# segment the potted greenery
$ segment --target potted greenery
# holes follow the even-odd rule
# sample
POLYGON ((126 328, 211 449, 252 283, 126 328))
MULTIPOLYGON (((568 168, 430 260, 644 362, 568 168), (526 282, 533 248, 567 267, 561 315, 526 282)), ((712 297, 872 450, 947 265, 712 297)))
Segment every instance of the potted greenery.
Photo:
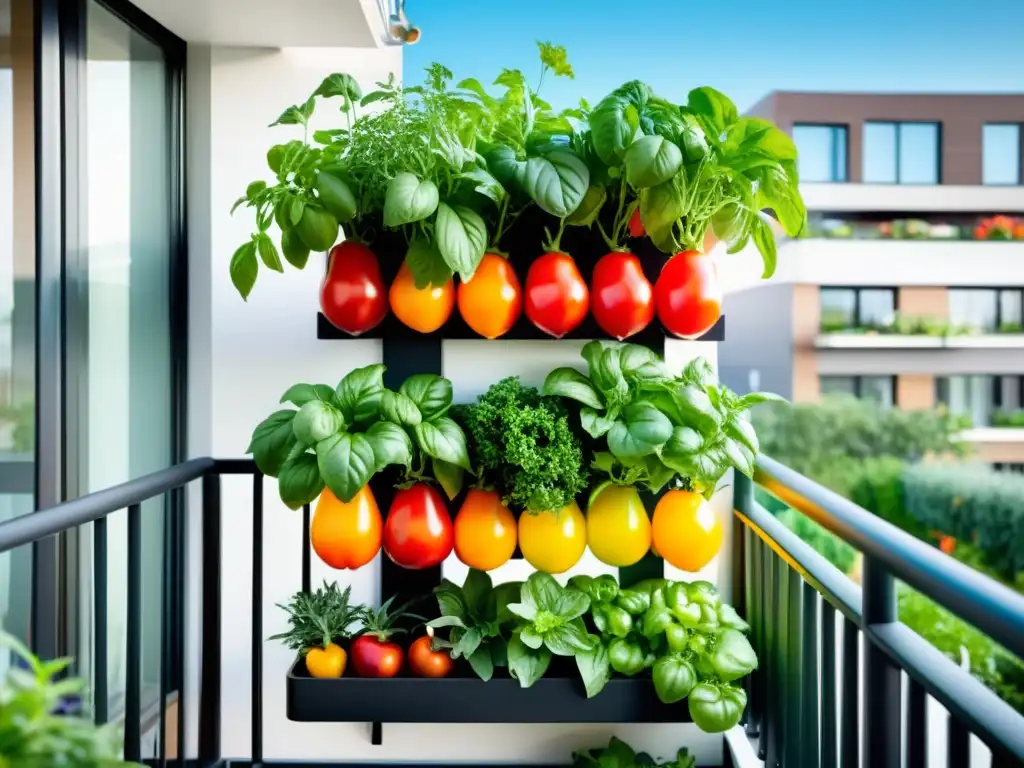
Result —
POLYGON ((89 719, 78 714, 63 714, 68 698, 79 696, 85 691, 85 681, 77 678, 57 679, 72 661, 68 658, 46 661, 38 659, 19 640, 5 633, 0 633, 0 647, 10 651, 21 664, 10 669, 0 687, 0 768, 53 768, 57 766, 73 766, 77 768, 113 768, 139 765, 120 760, 121 739, 113 725, 97 726, 89 719))

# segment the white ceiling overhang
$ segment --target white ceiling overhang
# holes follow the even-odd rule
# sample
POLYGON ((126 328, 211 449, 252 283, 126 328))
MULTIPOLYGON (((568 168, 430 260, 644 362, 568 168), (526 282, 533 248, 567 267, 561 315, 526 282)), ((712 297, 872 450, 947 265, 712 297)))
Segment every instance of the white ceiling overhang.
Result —
POLYGON ((384 45, 385 28, 378 0, 133 0, 137 6, 187 42, 234 46, 282 48, 291 47, 380 47, 384 45))

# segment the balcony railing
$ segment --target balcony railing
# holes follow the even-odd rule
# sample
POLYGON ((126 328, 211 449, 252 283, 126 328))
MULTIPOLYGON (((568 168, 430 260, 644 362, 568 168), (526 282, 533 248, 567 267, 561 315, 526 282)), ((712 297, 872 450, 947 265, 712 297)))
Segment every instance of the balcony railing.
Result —
MULTIPOLYGON (((970 734, 990 747, 992 768, 1019 766, 1024 758, 1024 718, 971 676, 898 621, 895 602, 897 578, 953 611, 1019 656, 1024 656, 1024 597, 967 568, 857 506, 766 457, 759 464, 756 483, 864 552, 863 588, 848 579, 756 502, 753 482, 739 475, 735 480, 736 508, 732 554, 734 602, 750 623, 761 667, 747 682, 746 735, 754 739, 760 758, 773 768, 860 768, 894 768, 927 766, 929 695, 948 709, 947 767, 970 768, 970 734), (905 704, 901 681, 909 679, 905 704)), ((185 658, 187 546, 165 562, 160 634, 164 651, 160 677, 161 700, 177 692, 177 755, 197 754, 199 768, 225 764, 221 746, 221 476, 252 475, 253 487, 251 678, 251 744, 247 765, 263 761, 263 478, 251 461, 201 458, 0 525, 0 553, 87 525, 94 526, 96 633, 92 667, 98 682, 91 711, 99 722, 106 721, 106 658, 111 638, 106 636, 106 520, 113 513, 128 509, 127 669, 124 756, 137 762, 141 758, 142 502, 167 496, 171 528, 184 532, 184 489, 197 480, 201 485, 199 519, 194 521, 201 543, 200 625, 202 654, 199 660, 198 737, 186 745, 184 724, 189 721, 186 664, 171 662, 185 658)), ((303 587, 309 589, 309 507, 304 508, 303 587)), ((168 759, 168 740, 161 738, 151 765, 184 765, 181 759, 168 759)), ((160 733, 165 733, 164 710, 161 706, 160 733)))

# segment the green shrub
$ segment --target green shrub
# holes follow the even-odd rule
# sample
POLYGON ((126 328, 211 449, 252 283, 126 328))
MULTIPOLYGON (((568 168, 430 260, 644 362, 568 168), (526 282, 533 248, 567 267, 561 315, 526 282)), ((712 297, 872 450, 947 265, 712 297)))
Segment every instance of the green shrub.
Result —
POLYGON ((1024 663, 983 633, 928 598, 904 585, 899 585, 899 619, 957 664, 961 664, 961 648, 965 649, 969 655, 971 673, 1015 709, 1024 713, 1024 663))
POLYGON ((908 514, 927 529, 941 531, 959 540, 972 543, 985 554, 985 558, 1004 580, 1013 583, 1019 573, 1024 570, 1024 477, 994 471, 986 467, 971 465, 919 465, 908 467, 904 475, 905 505, 908 514))
POLYGON ((1024 409, 1009 411, 996 411, 992 414, 991 421, 992 426, 999 427, 1020 427, 1024 426, 1024 409))

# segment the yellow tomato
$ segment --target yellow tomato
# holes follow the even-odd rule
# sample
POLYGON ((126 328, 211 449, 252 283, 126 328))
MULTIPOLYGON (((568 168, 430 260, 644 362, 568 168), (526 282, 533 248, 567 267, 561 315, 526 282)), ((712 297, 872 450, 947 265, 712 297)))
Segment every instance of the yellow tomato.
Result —
POLYGON ((553 574, 563 573, 576 564, 582 556, 586 548, 586 522, 577 504, 573 502, 556 512, 544 512, 536 514, 522 513, 518 525, 519 545, 524 558, 537 570, 553 574))
POLYGON ((650 520, 635 487, 611 485, 604 488, 592 499, 587 511, 587 541, 592 554, 604 563, 617 567, 630 566, 641 560, 651 547, 652 537, 650 520))
POLYGON ((653 546, 663 559, 675 567, 685 571, 696 572, 705 567, 719 551, 723 542, 723 528, 715 512, 700 494, 687 491, 671 490, 659 500, 654 512, 652 526, 653 546))
POLYGON ((312 648, 308 650, 305 660, 308 672, 313 678, 337 678, 343 675, 347 659, 346 651, 335 643, 330 643, 322 648, 312 648))
POLYGON ((499 567, 508 561, 514 552, 517 540, 516 522, 512 513, 501 501, 498 493, 474 488, 469 490, 463 503, 454 520, 454 549, 461 562, 475 569, 486 571, 499 567))

